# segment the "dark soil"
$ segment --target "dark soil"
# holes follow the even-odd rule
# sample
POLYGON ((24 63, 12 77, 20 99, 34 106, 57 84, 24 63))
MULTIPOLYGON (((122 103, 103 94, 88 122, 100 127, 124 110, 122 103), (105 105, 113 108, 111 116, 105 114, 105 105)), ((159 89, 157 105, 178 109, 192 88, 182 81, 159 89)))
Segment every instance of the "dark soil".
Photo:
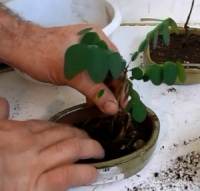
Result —
POLYGON ((9 66, 5 64, 0 62, 0 72, 6 71, 6 70, 10 68, 9 66))
POLYGON ((166 47, 163 43, 162 37, 160 35, 158 39, 158 44, 155 50, 152 46, 151 44, 150 53, 151 57, 155 62, 160 63, 166 61, 177 61, 195 63, 200 63, 200 35, 193 34, 187 33, 189 34, 171 34, 170 41, 170 45, 166 47))
POLYGON ((128 113, 120 113, 116 116, 105 116, 99 117, 92 119, 87 120, 87 121, 75 124, 74 125, 80 128, 85 130, 91 137, 101 143, 105 151, 105 158, 102 160, 87 160, 82 162, 100 162, 115 159, 131 153, 139 149, 144 146, 151 136, 152 132, 152 120, 149 116, 142 124, 135 123, 137 122, 131 123, 128 113))

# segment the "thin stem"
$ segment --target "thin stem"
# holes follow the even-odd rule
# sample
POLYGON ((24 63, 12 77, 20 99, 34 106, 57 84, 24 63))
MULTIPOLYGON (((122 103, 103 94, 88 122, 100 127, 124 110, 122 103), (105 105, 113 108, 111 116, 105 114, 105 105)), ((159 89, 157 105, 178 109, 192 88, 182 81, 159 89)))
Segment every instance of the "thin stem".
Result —
POLYGON ((184 27, 186 34, 188 31, 188 27, 189 29, 188 24, 193 10, 195 0, 192 0, 192 4, 190 10, 190 11, 185 24, 184 27))

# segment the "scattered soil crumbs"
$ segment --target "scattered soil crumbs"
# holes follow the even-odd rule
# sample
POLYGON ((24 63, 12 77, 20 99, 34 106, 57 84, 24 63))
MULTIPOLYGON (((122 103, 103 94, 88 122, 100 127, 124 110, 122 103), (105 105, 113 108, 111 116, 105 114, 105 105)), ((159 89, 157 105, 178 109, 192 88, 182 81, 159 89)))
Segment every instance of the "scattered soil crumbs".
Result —
POLYGON ((177 92, 176 88, 172 87, 173 88, 169 88, 168 91, 167 89, 168 93, 173 92, 177 92))
POLYGON ((148 181, 148 182, 140 184, 131 188, 126 188, 126 191, 169 191, 167 190, 176 191, 186 191, 184 190, 193 191, 200 191, 200 182, 199 178, 200 174, 199 169, 200 171, 200 152, 197 152, 193 151, 185 155, 179 156, 173 160, 171 161, 171 165, 165 170, 163 170, 159 172, 154 172, 152 176, 148 181))
MULTIPOLYGON (((174 159, 170 160, 170 164, 163 170, 152 172, 146 180, 141 182, 140 179, 141 175, 137 175, 138 178, 134 183, 132 187, 127 187, 126 186, 125 191, 200 191, 200 151, 192 151, 188 153, 187 154, 178 156, 174 159), (135 183, 135 182, 140 182, 139 184, 135 183)), ((180 144, 174 143, 171 148, 166 148, 163 144, 160 148, 160 150, 163 150, 168 149, 164 152, 167 152, 171 150, 178 149, 181 147, 196 143, 199 143, 200 139, 200 136, 197 137, 192 139, 185 140, 181 143, 180 144)))

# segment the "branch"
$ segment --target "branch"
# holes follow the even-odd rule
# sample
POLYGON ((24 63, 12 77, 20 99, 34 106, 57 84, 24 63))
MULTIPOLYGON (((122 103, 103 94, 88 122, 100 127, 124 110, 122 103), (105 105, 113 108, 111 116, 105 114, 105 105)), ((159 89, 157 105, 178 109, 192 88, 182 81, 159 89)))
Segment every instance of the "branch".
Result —
POLYGON ((188 27, 189 29, 188 24, 193 10, 195 0, 192 0, 192 4, 190 10, 190 11, 185 24, 184 27, 186 34, 188 31, 188 27))

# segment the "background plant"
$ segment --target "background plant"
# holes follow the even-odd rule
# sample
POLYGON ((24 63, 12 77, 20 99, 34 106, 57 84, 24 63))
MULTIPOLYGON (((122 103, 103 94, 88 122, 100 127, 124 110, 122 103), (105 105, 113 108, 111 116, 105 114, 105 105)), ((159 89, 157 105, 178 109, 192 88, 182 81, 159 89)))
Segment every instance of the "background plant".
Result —
MULTIPOLYGON (((173 33, 178 33, 179 31, 178 27, 176 23, 173 19, 169 18, 168 18, 164 20, 160 23, 160 24, 147 34, 146 37, 140 45, 138 49, 132 56, 132 61, 136 60, 139 54, 144 52, 147 58, 146 63, 147 61, 147 65, 141 66, 133 69, 132 72, 132 79, 134 79, 138 80, 142 79, 145 81, 151 80, 153 84, 158 85, 162 83, 167 83, 165 84, 170 85, 174 84, 177 79, 177 75, 178 77, 178 81, 183 83, 186 79, 186 76, 183 63, 179 62, 180 61, 175 62, 173 61, 167 60, 164 62, 159 64, 152 60, 150 56, 150 45, 152 45, 153 49, 156 49, 158 41, 158 38, 161 37, 165 46, 169 46, 170 44, 170 35, 173 33), (144 74, 142 77, 142 73, 144 74)), ((186 36, 183 43, 186 43, 188 35, 189 35, 189 28, 188 26, 189 22, 194 6, 195 0, 192 0, 191 7, 185 23, 184 26, 186 36)))
POLYGON ((146 81, 150 80, 153 84, 158 85, 162 83, 166 83, 168 85, 172 85, 176 82, 177 78, 181 83, 185 81, 186 77, 183 64, 179 62, 167 61, 158 64, 151 60, 149 53, 151 43, 154 50, 157 46, 159 36, 160 37, 161 37, 165 46, 169 46, 170 42, 170 34, 173 33, 178 33, 178 28, 176 23, 173 19, 169 18, 167 18, 146 35, 146 37, 140 45, 138 49, 133 55, 131 60, 134 61, 136 60, 139 54, 145 52, 146 56, 147 56, 148 64, 143 66, 137 67, 132 70, 132 79, 141 80, 142 78, 145 82, 146 81))

